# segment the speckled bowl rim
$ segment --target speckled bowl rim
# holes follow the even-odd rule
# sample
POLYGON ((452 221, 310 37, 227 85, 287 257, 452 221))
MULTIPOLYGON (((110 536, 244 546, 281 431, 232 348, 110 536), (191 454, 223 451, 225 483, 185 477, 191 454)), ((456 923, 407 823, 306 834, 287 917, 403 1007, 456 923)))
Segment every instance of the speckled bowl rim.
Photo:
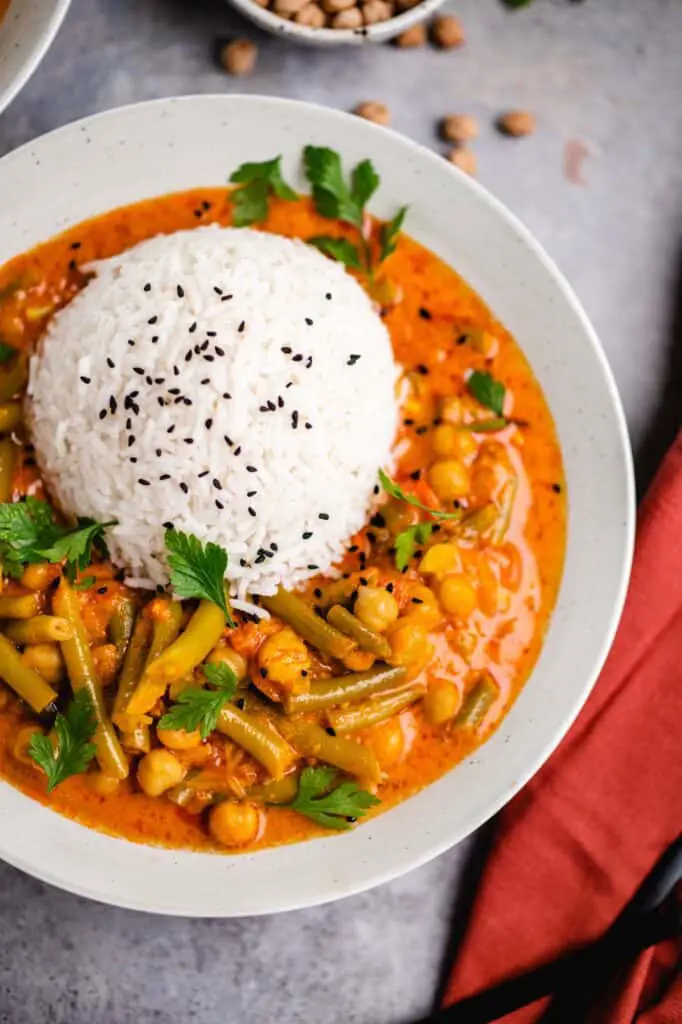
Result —
MULTIPOLYGON (((43 21, 36 32, 32 43, 26 46, 23 61, 14 75, 0 91, 0 115, 23 88, 40 64, 56 36, 69 8, 71 0, 52 0, 52 10, 47 19, 42 15, 43 21)), ((9 9, 0 25, 0 51, 8 42, 12 45, 19 45, 12 41, 16 20, 26 16, 24 10, 18 9, 23 0, 12 0, 9 9)), ((46 0, 39 0, 44 4, 46 0)))
POLYGON ((120 204, 181 188, 217 185, 242 159, 261 160, 281 151, 285 177, 300 184, 300 152, 306 142, 335 146, 349 163, 370 156, 384 179, 373 208, 379 217, 389 216, 402 201, 411 203, 407 231, 454 264, 514 332, 528 353, 555 415, 566 462, 570 503, 567 556, 559 599, 537 666, 501 727, 473 756, 405 802, 347 834, 232 857, 138 845, 82 827, 0 781, 0 858, 46 882, 105 903, 151 912, 200 917, 231 917, 263 914, 317 905, 363 891, 418 867, 466 837, 500 809, 540 767, 564 736, 589 694, 609 650, 625 599, 634 542, 635 504, 631 453, 622 408, 608 364, 584 311, 560 272, 526 228, 481 186, 438 157, 405 138, 349 115, 295 101, 262 97, 194 96, 148 102, 90 117, 44 136, 0 160, 0 263, 65 227, 120 204))
POLYGON ((445 0, 424 0, 412 8, 386 21, 356 29, 338 29, 324 28, 316 29, 282 18, 251 0, 226 0, 246 17, 265 30, 280 37, 308 46, 330 47, 349 45, 355 46, 388 41, 414 25, 419 24, 441 7, 445 0))

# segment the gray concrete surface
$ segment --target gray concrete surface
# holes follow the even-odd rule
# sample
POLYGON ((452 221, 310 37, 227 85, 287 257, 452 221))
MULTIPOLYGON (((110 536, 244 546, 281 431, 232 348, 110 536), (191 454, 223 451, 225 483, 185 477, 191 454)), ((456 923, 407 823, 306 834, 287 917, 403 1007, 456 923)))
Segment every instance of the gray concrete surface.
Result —
MULTIPOLYGON (((299 49, 260 36, 219 0, 75 0, 63 30, 36 77, 0 119, 0 153, 70 120, 117 104, 174 93, 240 91, 304 98, 346 110, 363 99, 383 99, 393 110, 395 128, 428 145, 438 147, 434 123, 446 112, 471 111, 480 117, 479 178, 530 226, 571 280, 600 333, 621 390, 638 459, 640 485, 645 482, 677 424, 682 375, 682 318, 680 314, 682 195, 682 6, 678 0, 542 0, 512 15, 495 0, 458 0, 456 6, 467 31, 467 48, 449 55, 428 49, 403 53, 386 47, 332 53, 299 49), (250 79, 229 79, 210 63, 215 37, 248 34, 262 44, 257 70, 250 79), (536 136, 519 142, 500 138, 491 127, 495 114, 509 105, 531 108, 540 120, 536 136), (584 186, 568 182, 565 172, 566 147, 573 139, 585 144, 584 186)), ((0 865, 0 1024, 168 1024, 172 1022, 277 1024, 401 1024, 427 1011, 435 987, 466 849, 461 847, 400 881, 329 907, 275 917, 231 922, 162 919, 98 906, 51 889, 0 865)))

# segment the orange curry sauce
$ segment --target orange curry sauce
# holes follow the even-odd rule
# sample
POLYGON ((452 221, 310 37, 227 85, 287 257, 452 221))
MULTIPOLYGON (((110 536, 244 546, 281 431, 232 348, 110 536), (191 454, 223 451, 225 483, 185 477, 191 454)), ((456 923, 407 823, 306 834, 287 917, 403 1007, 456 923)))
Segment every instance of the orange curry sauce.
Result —
POLYGON ((0 22, 4 18, 9 8, 10 0, 0 0, 0 22))
MULTIPOLYGON (((505 609, 488 616, 476 609, 466 626, 476 642, 466 662, 451 642, 452 625, 441 626, 431 636, 436 655, 424 675, 464 678, 472 665, 489 668, 500 689, 500 697, 485 720, 485 729, 473 737, 427 724, 420 705, 401 714, 406 740, 404 756, 378 790, 382 811, 431 782, 467 756, 500 723, 529 674, 538 655, 558 591, 564 554, 566 513, 562 460, 550 411, 520 348, 479 298, 453 270, 404 234, 385 269, 403 296, 385 315, 397 361, 412 374, 421 402, 422 418, 400 426, 396 480, 426 501, 434 500, 423 480, 413 484, 415 472, 432 460, 430 425, 422 413, 445 396, 462 393, 465 370, 488 370, 504 383, 512 399, 510 415, 524 424, 478 440, 503 445, 520 480, 505 541, 520 552, 522 570, 517 591, 509 591, 505 609), (492 333, 500 342, 493 361, 456 340, 473 327, 492 333)), ((213 222, 230 225, 231 211, 224 189, 203 189, 157 198, 111 212, 80 225, 0 268, 0 293, 18 279, 22 284, 22 305, 55 307, 65 304, 87 280, 77 268, 95 259, 109 257, 149 237, 213 222)), ((12 757, 12 740, 20 723, 30 719, 17 700, 8 698, 0 711, 0 770, 3 776, 28 794, 80 822, 130 840, 201 849, 218 849, 200 819, 168 801, 145 796, 131 779, 110 796, 98 796, 81 777, 70 778, 48 797, 42 773, 12 757)), ((329 222, 316 214, 307 200, 295 202, 273 201, 265 230, 305 238, 329 232, 329 222)), ((290 810, 270 807, 256 848, 323 834, 316 824, 290 810)), ((26 322, 11 294, 0 308, 0 332, 15 346, 31 348, 46 322, 26 322)), ((113 599, 121 587, 102 566, 109 583, 106 595, 98 595, 95 587, 83 594, 84 612, 92 635, 103 635, 113 599)), ((42 493, 29 448, 15 478, 15 493, 42 493)), ((358 571, 357 555, 349 553, 343 569, 358 571)), ((390 560, 366 563, 395 571, 390 560)), ((352 541, 361 548, 366 539, 359 534, 352 541)), ((404 420, 411 420, 407 406, 403 411, 404 420)), ((412 569, 406 578, 419 579, 412 569)))

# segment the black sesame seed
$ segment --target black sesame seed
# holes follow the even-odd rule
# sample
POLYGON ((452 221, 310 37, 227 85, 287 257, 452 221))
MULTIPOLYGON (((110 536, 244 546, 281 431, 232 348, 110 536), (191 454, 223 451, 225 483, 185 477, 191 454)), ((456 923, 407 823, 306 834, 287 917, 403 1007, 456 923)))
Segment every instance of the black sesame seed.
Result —
POLYGON ((206 200, 204 200, 201 205, 202 205, 203 210, 206 211, 210 210, 212 206, 212 203, 206 200))
POLYGON ((309 422, 304 423, 305 429, 309 430, 312 429, 312 424, 309 422))
POLYGON ((374 527, 380 529, 386 527, 386 522, 384 516, 379 512, 378 512, 372 516, 370 520, 370 524, 374 527))
POLYGON ((294 429, 296 429, 298 425, 299 415, 298 411, 294 410, 291 415, 292 427, 294 429))
POLYGON ((145 380, 146 384, 149 386, 153 385, 153 380, 151 376, 152 375, 146 375, 145 380))
POLYGON ((312 531, 307 531, 302 533, 302 540, 306 540, 310 539, 313 535, 312 531))
POLYGON ((111 370, 115 368, 115 364, 113 360, 109 357, 107 357, 106 361, 108 366, 111 370))
POLYGON ((240 566, 243 567, 247 567, 248 563, 247 562, 244 558, 240 558, 240 566))
POLYGON ((349 553, 354 553, 358 551, 358 545, 352 544, 348 549, 349 553))
POLYGON ((373 488, 373 493, 376 497, 380 492, 380 486, 375 484, 373 488))
POLYGON ((184 443, 190 445, 194 443, 194 439, 192 438, 184 438, 184 443))
POLYGON ((235 701, 235 705, 239 710, 243 710, 245 707, 246 702, 244 698, 240 698, 235 701))
POLYGON ((257 495, 258 492, 256 490, 252 490, 247 492, 246 496, 250 498, 257 495))
POLYGON ((165 378, 161 376, 154 379, 154 383, 157 385, 161 385, 165 382, 165 378))
POLYGON ((198 326, 196 321, 194 321, 190 326, 188 330, 188 333, 192 334, 196 331, 197 327, 198 326))
POLYGON ((249 506, 247 510, 249 514, 253 517, 256 517, 256 511, 252 508, 254 507, 249 506))
POLYGON ((303 355, 299 353, 299 354, 294 355, 292 359, 293 362, 301 362, 303 359, 303 355))
POLYGON ((411 479, 416 481, 420 479, 421 475, 421 469, 416 469, 418 470, 413 471, 409 474, 411 479))
POLYGON ((283 408, 284 406, 284 401, 282 397, 278 395, 277 404, 279 408, 283 408))
POLYGON ((346 821, 351 824, 353 824, 357 822, 358 818, 355 816, 346 816, 346 821))
POLYGON ((199 355, 201 351, 201 348, 198 343, 197 345, 195 345, 193 350, 195 355, 199 355))
POLYGON ((360 354, 351 354, 347 362, 347 366, 353 366, 360 360, 361 356, 360 354))
POLYGON ((176 377, 180 375, 180 370, 178 366, 174 364, 173 369, 173 373, 176 377))
POLYGON ((132 428, 132 420, 131 418, 127 418, 125 422, 125 427, 129 432, 132 428))
POLYGON ((79 241, 75 241, 71 243, 70 244, 70 248, 73 250, 77 250, 82 247, 80 246, 83 244, 79 241))
POLYGON ((369 581, 368 580, 368 579, 364 577, 360 577, 359 582, 361 586, 367 586, 369 581))
POLYGON ((179 284, 178 284, 176 289, 178 298, 183 298, 185 294, 183 287, 179 284))
POLYGON ((133 464, 135 464, 138 462, 138 458, 134 456, 130 456, 132 457, 129 457, 129 462, 133 464))
POLYGON ((386 586, 385 588, 387 592, 392 594, 394 589, 394 584, 390 581, 386 586))
POLYGON ((423 319, 428 320, 432 319, 432 314, 428 309, 424 307, 419 307, 419 316, 423 319))
POLYGON ((275 542, 271 542, 271 547, 272 551, 278 551, 278 544, 275 542))
POLYGON ((246 465, 246 470, 251 473, 255 473, 257 472, 257 468, 256 467, 251 465, 246 465))
POLYGON ((99 417, 100 421, 105 419, 107 415, 107 411, 106 409, 102 409, 99 413, 99 417))
POLYGON ((286 390, 287 389, 294 385, 292 384, 295 382, 291 381, 285 385, 286 390))
POLYGON ((238 327, 238 331, 239 333, 243 333, 245 329, 246 323, 245 325, 245 321, 242 320, 239 325, 238 327))
POLYGON ((555 493, 559 494, 563 491, 562 490, 561 484, 557 483, 553 483, 552 485, 552 489, 555 493))
POLYGON ((195 218, 199 219, 201 218, 203 213, 202 209, 195 209, 192 214, 196 217, 195 218))
POLYGON ((175 431, 177 425, 173 424, 172 425, 168 427, 166 432, 170 435, 171 434, 175 431))
POLYGON ((226 392, 222 394, 222 398, 225 400, 227 400, 231 399, 231 394, 227 392, 226 392))
POLYGON ((106 586, 102 586, 102 587, 97 588, 97 594, 102 596, 106 594, 108 592, 108 588, 106 586))
POLYGON ((150 486, 150 481, 144 478, 138 478, 138 483, 143 486, 150 486))
POLYGON ((441 531, 441 525, 437 523, 432 525, 432 533, 437 533, 441 531))
POLYGON ((313 363, 313 357, 309 356, 307 360, 305 365, 308 369, 312 367, 313 363))
POLYGON ((429 371, 428 367, 424 364, 419 364, 416 368, 417 372, 421 375, 428 375, 429 371))
POLYGON ((188 485, 184 482, 181 482, 179 486, 185 495, 186 494, 188 493, 189 489, 188 485))
POLYGON ((215 346, 214 349, 216 355, 222 358, 225 354, 225 350, 218 346, 215 346))
POLYGON ((155 451, 156 457, 161 457, 162 453, 162 449, 158 448, 155 451))
POLYGON ((174 525, 171 521, 167 521, 161 524, 167 530, 172 530, 174 529, 174 525))
POLYGON ((92 379, 86 376, 81 376, 80 379, 84 384, 90 384, 92 379))
POLYGON ((413 418, 405 418, 403 421, 403 425, 408 427, 414 425, 414 421, 415 422, 413 418))
POLYGON ((285 346, 281 348, 281 352, 284 354, 288 355, 292 353, 292 348, 287 346, 285 346))
POLYGON ((241 454, 242 449, 241 444, 234 449, 233 454, 233 455, 238 456, 241 454))
POLYGON ((209 362, 213 362, 216 358, 212 355, 207 354, 202 357, 205 361, 209 362))
POLYGON ((416 429, 415 433, 420 436, 422 436, 427 433, 428 429, 429 429, 427 425, 421 425, 416 429))
POLYGON ((308 564, 306 568, 310 571, 315 571, 319 569, 319 566, 315 564, 308 564))
POLYGON ((203 352, 208 348, 209 342, 207 338, 201 345, 200 347, 200 351, 203 352))
POLYGON ((332 737, 336 737, 336 732, 334 728, 330 726, 327 726, 325 730, 328 735, 332 737))
POLYGON ((173 387, 168 389, 168 393, 171 395, 176 396, 181 394, 181 389, 177 387, 173 387))
POLYGON ((332 294, 328 292, 328 293, 325 294, 325 299, 327 300, 331 300, 332 298, 332 294))
POLYGON ((149 325, 153 325, 157 323, 158 319, 158 315, 153 315, 152 317, 147 320, 149 321, 147 321, 149 325))
POLYGON ((233 297, 232 293, 227 295, 225 295, 221 298, 221 302, 230 301, 233 297))
POLYGON ((206 429, 209 430, 212 428, 213 423, 213 419, 209 417, 205 420, 205 424, 204 424, 206 429))
POLYGON ((265 668, 260 668, 259 671, 260 676, 265 679, 268 675, 267 669, 265 668))
POLYGON ((159 481, 164 482, 170 479, 170 474, 166 473, 163 474, 159 476, 159 481))
POLYGON ((306 317, 305 319, 305 323, 309 326, 312 326, 314 322, 311 318, 306 317))
POLYGON ((135 443, 136 439, 134 435, 131 434, 128 438, 127 443, 127 447, 132 447, 135 443))
POLYGON ((150 292, 152 287, 150 283, 146 283, 143 290, 146 292, 150 292))
POLYGON ((157 344, 159 340, 159 336, 157 335, 153 335, 151 339, 151 341, 153 344, 157 344))
POLYGON ((212 482, 214 488, 220 490, 222 490, 222 485, 218 478, 214 478, 212 482))
POLYGON ((321 513, 317 515, 320 520, 329 520, 330 516, 326 513, 321 513))
POLYGON ((456 344, 459 346, 466 344, 468 337, 466 334, 462 334, 458 336, 456 340, 456 344))
POLYGON ((424 603, 423 599, 418 598, 414 597, 412 598, 411 599, 411 603, 418 605, 420 605, 424 603))
POLYGON ((221 296, 223 295, 223 291, 220 287, 216 286, 212 286, 214 291, 217 295, 221 296))
POLYGON ((224 510, 224 504, 218 500, 217 499, 214 501, 215 507, 219 510, 224 510))
POLYGON ((139 375, 143 376, 145 372, 143 367, 133 367, 134 372, 139 375))
POLYGON ((270 411, 275 411, 276 407, 275 403, 270 400, 268 400, 267 405, 267 409, 270 411))

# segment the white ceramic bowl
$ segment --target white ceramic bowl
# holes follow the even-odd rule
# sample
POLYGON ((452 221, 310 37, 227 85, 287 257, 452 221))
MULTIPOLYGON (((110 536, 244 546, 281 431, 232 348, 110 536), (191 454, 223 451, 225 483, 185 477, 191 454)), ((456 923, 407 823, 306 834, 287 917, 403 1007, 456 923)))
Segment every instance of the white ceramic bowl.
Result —
POLYGON ((26 83, 40 63, 57 33, 70 4, 70 0, 11 0, 8 12, 0 23, 0 113, 7 106, 26 83))
POLYGON ((297 24, 295 21, 283 19, 268 9, 260 6, 253 0, 229 0, 229 2, 245 16, 269 33, 309 46, 331 47, 345 45, 357 45, 388 41, 407 29, 425 20, 443 4, 445 0, 424 0, 412 8, 386 21, 352 30, 324 28, 316 29, 297 24))
POLYGON ((529 779, 560 741, 589 693, 608 650, 623 604, 633 543, 634 503, 630 451, 618 395, 598 341, 579 303, 549 258, 522 225, 481 187, 447 163, 404 138, 351 116, 301 103, 257 97, 200 96, 158 101, 116 110, 66 126, 0 160, 0 263, 81 220, 123 204, 192 186, 220 185, 243 160, 261 160, 282 153, 285 177, 300 184, 300 150, 308 142, 336 147, 347 164, 371 157, 383 179, 374 208, 379 216, 392 214, 398 204, 410 204, 406 230, 454 266, 481 295, 518 339, 543 387, 555 417, 564 454, 570 505, 568 550, 559 600, 538 666, 500 729, 475 755, 422 792, 351 833, 235 857, 174 851, 136 845, 86 829, 0 783, 0 857, 54 885, 103 901, 149 911, 200 916, 254 915, 322 903, 368 888, 416 867, 461 840, 491 816, 529 779))

